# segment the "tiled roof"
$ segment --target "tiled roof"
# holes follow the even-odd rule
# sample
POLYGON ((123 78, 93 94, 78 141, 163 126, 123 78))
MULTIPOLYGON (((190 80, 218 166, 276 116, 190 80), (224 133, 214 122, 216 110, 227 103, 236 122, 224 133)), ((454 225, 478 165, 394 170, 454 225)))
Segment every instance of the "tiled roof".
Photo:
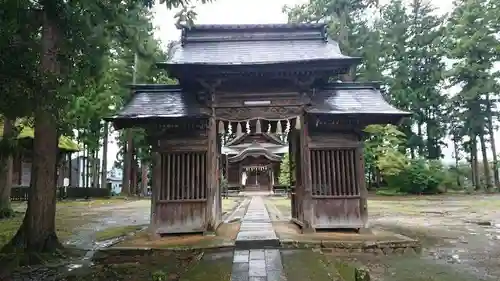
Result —
MULTIPOLYGON (((402 117, 409 116, 411 113, 397 109, 384 100, 377 85, 373 84, 347 83, 333 83, 324 88, 316 90, 312 98, 311 105, 306 110, 307 113, 314 114, 327 114, 332 115, 347 114, 382 115, 394 117, 402 117)), ((111 121, 122 119, 145 119, 191 117, 207 117, 211 115, 209 109, 200 104, 192 94, 186 93, 179 89, 177 85, 173 86, 161 85, 145 85, 136 87, 134 96, 130 102, 116 116, 106 119, 111 121)), ((228 144, 229 145, 239 143, 235 141, 228 144)), ((236 140, 243 140, 243 136, 236 140)))
POLYGON ((285 24, 271 25, 200 25, 189 28, 184 28, 181 42, 172 49, 172 57, 166 64, 194 64, 217 65, 247 65, 298 62, 353 59, 341 53, 338 43, 327 38, 324 24, 285 24))
POLYGON ((306 109, 306 112, 316 114, 376 114, 405 116, 410 115, 410 113, 396 108, 389 104, 383 97, 379 89, 376 85, 351 83, 336 83, 316 92, 312 100, 312 106, 306 109))
POLYGON ((246 148, 236 155, 228 158, 228 161, 232 163, 237 162, 238 162, 244 159, 248 156, 263 156, 272 161, 280 161, 282 157, 276 154, 262 146, 260 143, 255 142, 250 145, 250 146, 246 148))
POLYGON ((128 119, 166 118, 189 117, 199 117, 208 116, 209 112, 198 102, 194 96, 184 92, 176 85, 172 86, 168 85, 145 85, 141 86, 136 86, 135 92, 133 98, 119 113, 110 119, 128 119))
MULTIPOLYGON (((272 146, 274 147, 265 146, 262 142, 263 147, 264 147, 272 153, 275 154, 284 154, 289 152, 289 149, 288 144, 280 146, 272 146)), ((246 148, 247 147, 231 147, 223 146, 221 149, 221 153, 224 154, 229 155, 233 155, 233 156, 240 153, 240 152, 246 148)))

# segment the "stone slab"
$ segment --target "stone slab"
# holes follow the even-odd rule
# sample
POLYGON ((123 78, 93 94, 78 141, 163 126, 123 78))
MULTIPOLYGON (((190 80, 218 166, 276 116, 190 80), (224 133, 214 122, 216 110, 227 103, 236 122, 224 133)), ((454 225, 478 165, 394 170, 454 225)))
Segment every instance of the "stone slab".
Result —
POLYGON ((231 281, 286 281, 281 260, 281 256, 278 249, 266 249, 269 248, 276 248, 280 246, 279 240, 271 222, 263 201, 260 197, 253 197, 241 222, 240 229, 235 241, 236 249, 233 258, 233 267, 231 281))

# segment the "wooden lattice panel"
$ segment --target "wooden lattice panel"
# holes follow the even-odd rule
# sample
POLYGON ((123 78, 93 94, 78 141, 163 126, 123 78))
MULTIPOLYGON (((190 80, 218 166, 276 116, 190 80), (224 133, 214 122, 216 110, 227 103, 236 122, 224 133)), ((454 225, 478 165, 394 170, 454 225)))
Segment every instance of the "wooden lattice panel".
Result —
POLYGON ((357 197, 360 193, 358 181, 359 172, 357 170, 358 164, 357 166, 356 148, 347 148, 345 149, 314 149, 310 151, 311 167, 312 190, 313 196, 357 197))
POLYGON ((207 199, 207 171, 206 167, 207 163, 207 152, 170 152, 162 154, 162 186, 160 189, 160 200, 186 200, 207 199))

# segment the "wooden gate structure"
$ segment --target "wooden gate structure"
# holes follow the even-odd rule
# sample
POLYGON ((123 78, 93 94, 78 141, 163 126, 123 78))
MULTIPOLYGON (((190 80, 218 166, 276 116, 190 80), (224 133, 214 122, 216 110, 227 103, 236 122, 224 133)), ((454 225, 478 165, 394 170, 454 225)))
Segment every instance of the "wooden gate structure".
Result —
POLYGON ((202 232, 215 230, 221 221, 221 201, 219 179, 221 164, 221 140, 232 128, 240 131, 250 121, 274 132, 288 134, 291 176, 293 189, 292 208, 293 220, 305 230, 350 228, 357 229, 365 227, 367 222, 367 209, 362 147, 362 130, 368 124, 399 123, 408 113, 394 108, 383 99, 378 83, 331 82, 359 63, 361 59, 343 55, 336 42, 328 38, 324 24, 278 24, 274 25, 198 25, 182 29, 182 38, 172 51, 169 61, 157 64, 166 70, 170 76, 178 80, 178 85, 132 85, 134 97, 116 116, 109 118, 117 129, 142 127, 146 129, 153 150, 151 227, 157 234, 202 232))

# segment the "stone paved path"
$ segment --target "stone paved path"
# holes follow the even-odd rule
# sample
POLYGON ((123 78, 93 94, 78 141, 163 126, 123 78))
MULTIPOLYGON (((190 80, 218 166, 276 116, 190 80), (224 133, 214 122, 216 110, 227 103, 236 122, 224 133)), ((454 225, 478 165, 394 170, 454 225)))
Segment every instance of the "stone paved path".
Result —
POLYGON ((238 235, 236 239, 236 248, 233 259, 232 281, 287 281, 284 273, 279 248, 279 241, 272 226, 270 218, 262 198, 260 197, 253 197, 243 218, 238 235))
POLYGON ((266 209, 263 199, 260 197, 252 197, 241 223, 240 229, 235 242, 237 248, 252 249, 274 247, 279 247, 279 241, 273 228, 270 217, 266 209))

